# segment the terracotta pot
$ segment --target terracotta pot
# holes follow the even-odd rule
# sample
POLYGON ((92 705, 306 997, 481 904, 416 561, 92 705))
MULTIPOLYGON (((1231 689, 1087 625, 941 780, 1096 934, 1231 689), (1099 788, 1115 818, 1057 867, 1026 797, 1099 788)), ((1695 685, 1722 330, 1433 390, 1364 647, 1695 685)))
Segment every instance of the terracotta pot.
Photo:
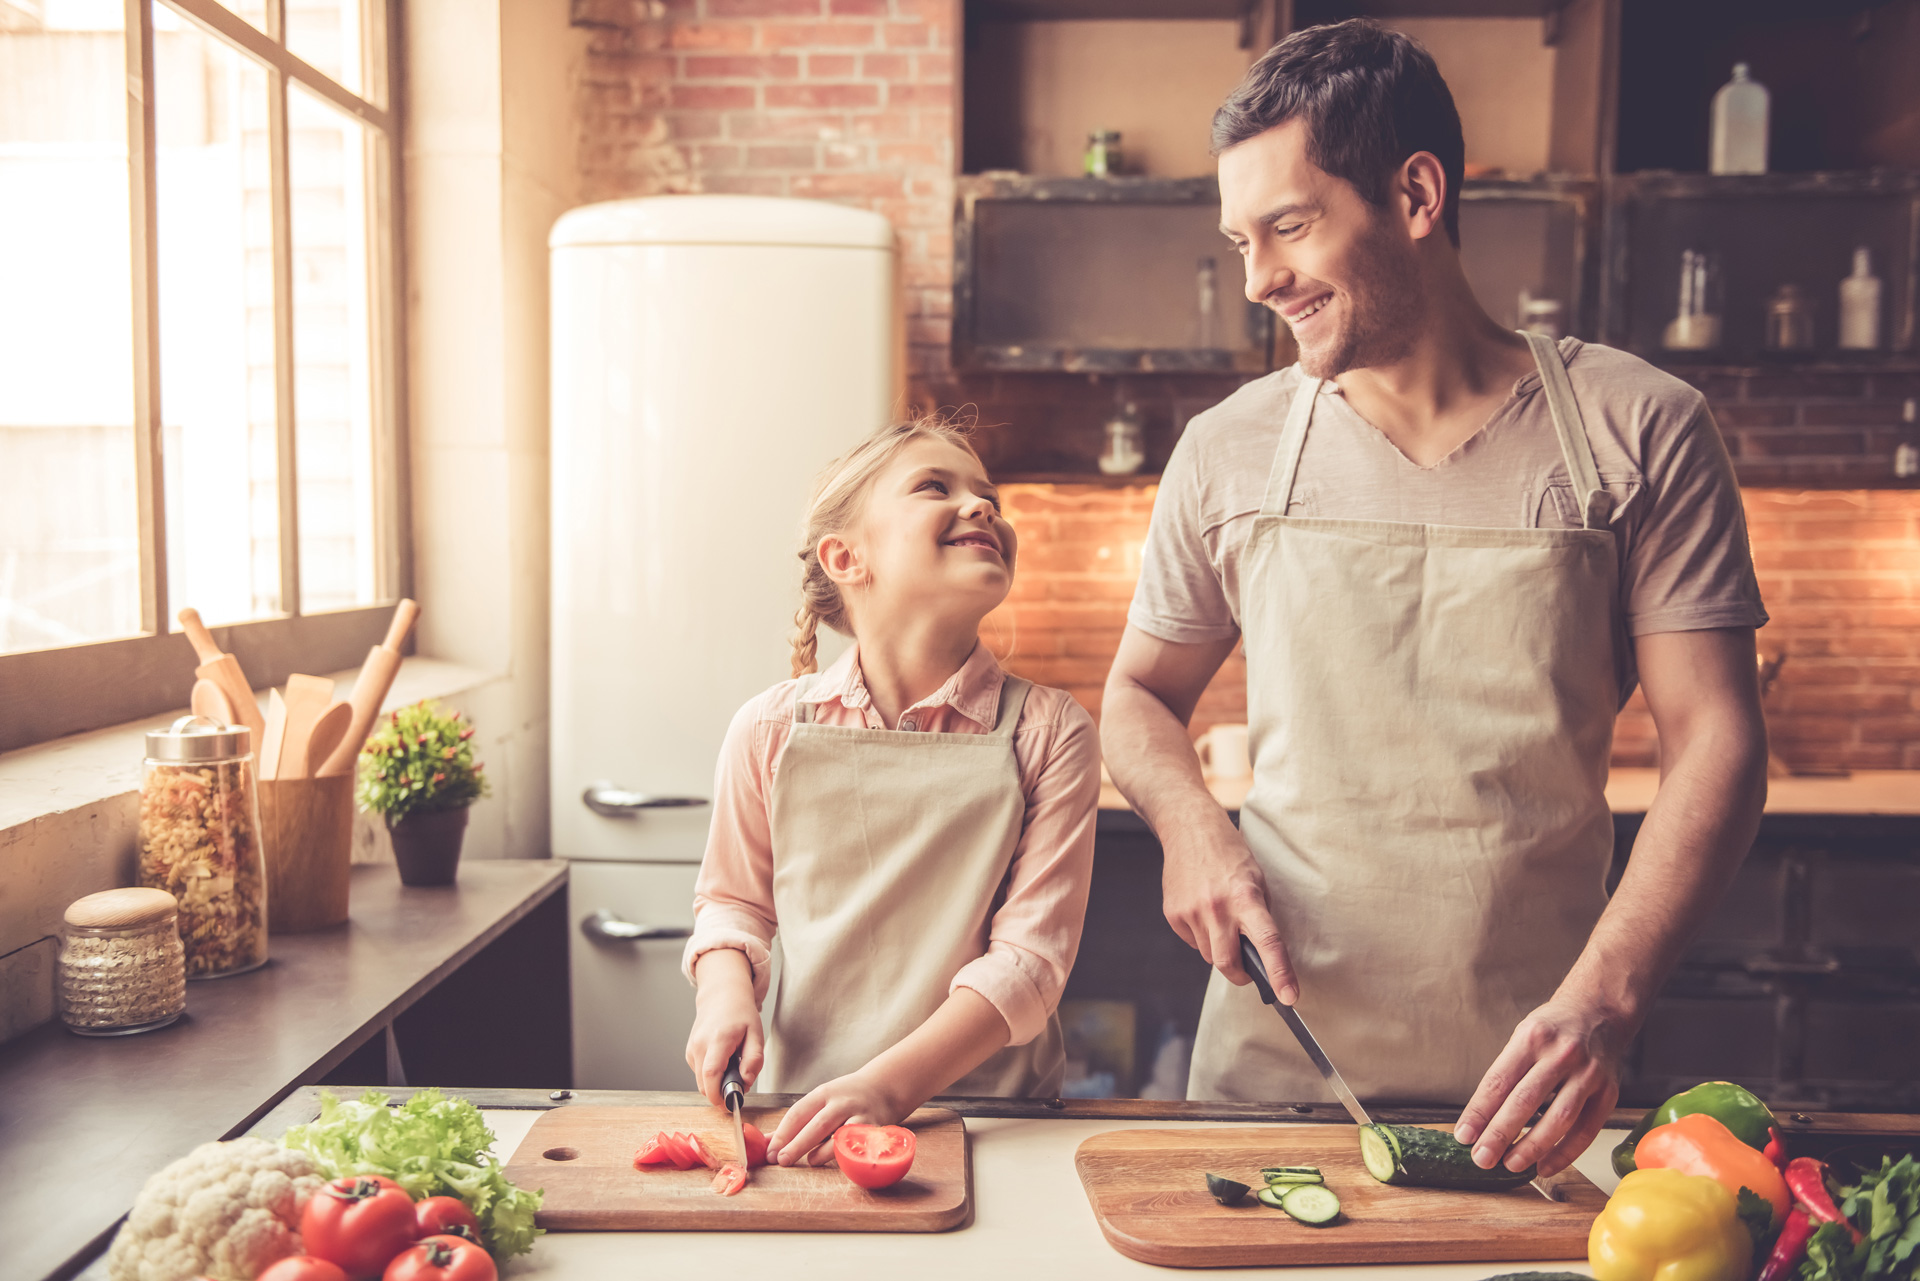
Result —
POLYGON ((408 886, 441 886, 454 884, 469 811, 468 806, 410 815, 388 826, 401 881, 408 886))

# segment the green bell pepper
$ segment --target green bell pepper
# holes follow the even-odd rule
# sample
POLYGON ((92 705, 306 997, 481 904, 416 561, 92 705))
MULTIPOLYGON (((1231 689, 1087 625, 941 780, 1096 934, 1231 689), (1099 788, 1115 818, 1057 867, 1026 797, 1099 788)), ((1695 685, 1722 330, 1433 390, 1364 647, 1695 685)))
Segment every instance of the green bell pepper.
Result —
POLYGON ((1615 1172, 1623 1177, 1637 1168, 1633 1152, 1642 1137, 1654 1127, 1671 1123, 1686 1115, 1703 1113, 1713 1117, 1749 1146, 1761 1151, 1779 1166, 1786 1156, 1774 1116, 1765 1103, 1738 1084, 1720 1081, 1704 1083, 1681 1093, 1647 1112, 1628 1137, 1614 1149, 1612 1161, 1615 1172))

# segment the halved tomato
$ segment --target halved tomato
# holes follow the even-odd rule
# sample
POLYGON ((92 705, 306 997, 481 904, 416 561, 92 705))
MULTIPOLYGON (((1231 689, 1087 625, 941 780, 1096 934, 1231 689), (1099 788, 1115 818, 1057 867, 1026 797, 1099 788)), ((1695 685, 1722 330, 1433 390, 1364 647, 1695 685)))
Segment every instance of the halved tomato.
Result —
POLYGON ((742 1129, 746 1150, 744 1156, 749 1168, 757 1167, 766 1164, 766 1155, 769 1143, 766 1135, 751 1123, 744 1123, 742 1129))
POLYGON ((879 1189, 892 1186, 905 1176, 913 1163, 916 1141, 913 1132, 897 1126, 846 1125, 836 1132, 833 1143, 835 1161, 852 1182, 866 1189, 879 1189))
POLYGON ((675 1137, 680 1141, 698 1164, 717 1169, 720 1163, 700 1137, 692 1133, 676 1133, 675 1137))
POLYGON ((712 1182, 712 1190, 717 1194, 731 1196, 740 1191, 747 1184, 747 1172, 736 1165, 729 1164, 721 1167, 712 1182))

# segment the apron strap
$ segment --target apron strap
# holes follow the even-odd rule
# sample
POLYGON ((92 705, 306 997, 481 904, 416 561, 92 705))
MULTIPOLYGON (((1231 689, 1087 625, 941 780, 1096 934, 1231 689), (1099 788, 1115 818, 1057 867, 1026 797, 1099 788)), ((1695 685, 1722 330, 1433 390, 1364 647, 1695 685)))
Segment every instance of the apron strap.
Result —
POLYGON ((792 719, 793 724, 807 724, 812 722, 813 704, 804 700, 817 674, 804 674, 796 678, 792 719))
POLYGON ((1011 738, 1032 685, 1030 681, 1009 674, 1004 680, 1000 695, 995 725, 992 731, 994 737, 1011 738))
POLYGON ((1293 488, 1295 476, 1322 383, 1320 379, 1308 379, 1303 375, 1302 385, 1296 390, 1288 411, 1270 472, 1260 512, 1262 516, 1285 516, 1293 488))
POLYGON ((1601 484, 1588 435, 1566 371, 1564 360, 1555 341, 1538 333, 1520 331, 1528 342, 1540 373, 1551 417, 1576 494, 1581 497, 1584 528, 1605 530, 1608 526, 1614 499, 1601 484))

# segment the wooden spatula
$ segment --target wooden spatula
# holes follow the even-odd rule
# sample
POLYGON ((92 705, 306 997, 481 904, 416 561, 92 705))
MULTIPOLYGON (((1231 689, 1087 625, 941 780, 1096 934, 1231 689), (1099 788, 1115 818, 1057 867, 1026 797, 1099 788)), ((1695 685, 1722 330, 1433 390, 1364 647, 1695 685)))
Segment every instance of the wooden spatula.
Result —
POLYGON ((352 708, 349 702, 337 701, 330 705, 316 722, 309 738, 306 759, 307 777, 318 777, 320 768, 338 747, 345 735, 351 722, 352 708))
POLYGON ((295 674, 288 677, 285 696, 286 718, 275 777, 281 779, 308 778, 308 750, 313 731, 333 701, 333 681, 324 678, 295 674))
POLYGON ((270 781, 276 778, 284 737, 287 714, 286 702, 278 688, 269 691, 269 700, 260 747, 256 760, 256 772, 261 781, 270 781))
MULTIPOLYGON (((265 724, 239 661, 231 655, 223 653, 195 609, 183 608, 177 616, 201 663, 196 669, 196 677, 212 681, 227 698, 231 711, 251 730, 256 750, 263 745, 265 724)), ((266 757, 258 757, 263 770, 266 766, 266 757)))
POLYGON ((390 688, 401 661, 401 648, 420 611, 417 602, 404 598, 398 604, 385 640, 370 650, 357 679, 349 700, 352 710, 351 722, 339 745, 317 773, 319 777, 336 776, 350 771, 390 688))
POLYGON ((208 718, 222 725, 234 725, 232 706, 218 685, 208 679, 197 679, 193 686, 190 697, 190 710, 194 715, 208 718))

